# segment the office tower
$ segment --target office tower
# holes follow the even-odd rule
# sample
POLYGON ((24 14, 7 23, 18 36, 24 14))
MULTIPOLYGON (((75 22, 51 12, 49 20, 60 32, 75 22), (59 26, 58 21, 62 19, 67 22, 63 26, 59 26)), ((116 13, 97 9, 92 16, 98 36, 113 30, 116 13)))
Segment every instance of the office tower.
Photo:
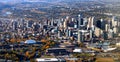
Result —
MULTIPOLYGON (((116 28, 120 28, 120 22, 118 22, 118 27, 116 28)), ((120 29, 118 29, 118 33, 120 33, 120 29)), ((119 35, 120 37, 120 34, 119 35)))
POLYGON ((74 22, 74 18, 72 18, 72 22, 74 22))
POLYGON ((101 29, 104 30, 105 30, 106 20, 105 22, 102 18, 101 21, 101 29))
POLYGON ((61 31, 58 31, 58 37, 59 39, 62 35, 61 31))
POLYGON ((77 42, 79 43, 84 42, 85 38, 85 33, 87 33, 87 31, 83 30, 78 30, 78 38, 77 42))
POLYGON ((91 29, 92 29, 92 28, 94 25, 93 26, 94 18, 95 17, 89 17, 88 20, 87 28, 88 30, 91 29))
POLYGON ((97 37, 101 36, 102 33, 103 35, 103 30, 99 29, 101 28, 96 27, 94 33, 97 37))
POLYGON ((48 21, 50 20, 46 19, 45 21, 47 26, 48 24, 49 26, 48 21))
POLYGON ((69 37, 69 31, 70 30, 66 29, 66 37, 69 37))
POLYGON ((21 19, 20 22, 21 27, 23 28, 24 26, 25 20, 23 19, 21 19))
POLYGON ((84 19, 82 17, 80 23, 81 23, 80 26, 84 26, 84 19))
POLYGON ((87 23, 88 19, 87 21, 87 18, 84 18, 84 22, 86 23, 83 24, 87 23))
POLYGON ((74 24, 74 28, 77 28, 77 24, 74 24))
POLYGON ((17 30, 17 23, 18 25, 17 21, 13 21, 12 26, 13 30, 17 30))
POLYGON ((96 23, 96 27, 101 28, 99 29, 105 30, 105 24, 106 26, 105 21, 104 22, 102 18, 101 20, 97 20, 96 23))
POLYGON ((82 41, 81 37, 82 39, 82 34, 80 30, 78 32, 78 43, 80 43, 82 42, 81 39, 82 41))
POLYGON ((92 27, 93 27, 94 17, 91 18, 91 24, 90 22, 91 26, 92 27))
POLYGON ((27 25, 26 23, 27 27, 26 25, 27 28, 32 28, 32 25, 35 23, 31 20, 28 21, 27 19, 27 25))
POLYGON ((120 26, 120 22, 118 22, 118 26, 120 26))
POLYGON ((113 16, 111 21, 112 23, 112 27, 116 26, 115 25, 115 17, 113 16))
POLYGON ((114 37, 114 33, 112 29, 109 29, 108 34, 108 38, 113 38, 114 37))
POLYGON ((54 26, 54 19, 52 18, 51 22, 51 26, 54 26))
POLYGON ((105 30, 107 33, 110 28, 110 24, 105 24, 105 30))
POLYGON ((63 27, 63 23, 60 23, 59 26, 60 28, 63 27))
POLYGON ((114 34, 116 34, 118 30, 117 27, 114 27, 113 30, 114 34))
POLYGON ((47 25, 50 25, 50 22, 47 18, 46 23, 47 21, 47 25))
POLYGON ((9 24, 10 27, 13 27, 13 20, 14 22, 13 18, 9 24))
POLYGON ((67 29, 66 32, 66 37, 71 37, 73 34, 71 30, 67 29))
POLYGON ((64 20, 65 19, 61 18, 61 22, 64 22, 64 20))
POLYGON ((116 34, 118 30, 117 29, 118 23, 115 19, 115 17, 114 15, 109 23, 110 23, 110 28, 113 29, 114 34, 116 34))
POLYGON ((61 22, 61 20, 59 19, 57 19, 57 26, 60 26, 61 22))
POLYGON ((81 15, 78 15, 78 28, 80 28, 81 22, 81 15))
POLYGON ((61 18, 59 22, 58 20, 58 24, 60 28, 63 27, 63 23, 64 19, 62 17, 62 20, 61 18))
POLYGON ((66 20, 69 20, 69 16, 66 16, 66 20))
POLYGON ((33 29, 34 31, 38 31, 39 27, 40 27, 38 23, 37 25, 36 21, 33 25, 33 29))
POLYGON ((87 20, 88 22, 87 18, 82 19, 84 20, 84 26, 86 30, 87 28, 87 20))
POLYGON ((114 21, 115 28, 116 27, 118 26, 118 21, 114 21))
POLYGON ((103 39, 106 40, 108 39, 108 34, 105 30, 103 33, 103 39))
POLYGON ((94 38, 93 37, 93 32, 94 31, 90 30, 90 39, 94 38))
POLYGON ((69 36, 70 38, 73 34, 71 30, 69 30, 69 36))
POLYGON ((117 27, 118 23, 117 21, 114 21, 114 24, 113 31, 115 35, 118 31, 117 27))
POLYGON ((43 29, 44 36, 46 33, 46 29, 43 29))
POLYGON ((67 20, 66 18, 63 24, 65 29, 67 28, 67 20))
POLYGON ((30 21, 26 20, 26 25, 27 29, 29 26, 29 22, 30 21))

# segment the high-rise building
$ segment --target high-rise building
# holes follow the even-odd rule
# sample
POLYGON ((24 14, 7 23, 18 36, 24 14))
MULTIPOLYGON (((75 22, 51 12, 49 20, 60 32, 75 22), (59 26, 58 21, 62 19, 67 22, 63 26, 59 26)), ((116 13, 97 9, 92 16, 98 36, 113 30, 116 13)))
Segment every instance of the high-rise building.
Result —
POLYGON ((13 25, 12 23, 13 27, 12 25, 13 30, 17 30, 17 25, 18 27, 17 23, 18 25, 17 21, 13 21, 13 25))
POLYGON ((54 25, 54 21, 52 17, 51 24, 52 27, 54 25))
POLYGON ((81 20, 81 15, 78 15, 78 28, 80 28, 81 20))
POLYGON ((106 24, 105 26, 105 30, 107 33, 110 28, 109 24, 106 24))
POLYGON ((117 27, 114 27, 113 30, 113 31, 115 35, 118 31, 117 27))
POLYGON ((99 29, 105 30, 106 26, 106 22, 105 21, 104 22, 102 18, 101 20, 97 20, 96 23, 96 27, 101 28, 99 29))
POLYGON ((35 23, 31 20, 30 20, 28 21, 27 22, 27 28, 32 28, 32 25, 35 23))
POLYGON ((120 26, 120 22, 118 22, 118 26, 120 26))
POLYGON ((92 29, 94 25, 93 26, 94 18, 95 17, 89 17, 88 20, 87 29, 92 29))
POLYGON ((66 29, 66 37, 69 37, 69 31, 70 30, 66 29))
POLYGON ((85 33, 87 33, 87 31, 85 30, 78 30, 78 38, 77 42, 80 43, 85 41, 85 33))
POLYGON ((113 38, 114 37, 114 33, 112 29, 109 29, 108 34, 108 38, 113 38))
POLYGON ((96 27, 94 33, 97 37, 101 36, 102 33, 103 35, 103 30, 99 29, 101 28, 96 27))
POLYGON ((25 20, 23 19, 21 19, 20 22, 21 27, 23 28, 24 26, 25 20))
POLYGON ((74 28, 77 28, 77 24, 74 24, 74 28))
POLYGON ((40 27, 38 23, 37 25, 36 21, 33 25, 33 29, 34 31, 38 31, 39 27, 40 27))
POLYGON ((82 26, 83 28, 84 24, 84 19, 80 16, 82 15, 78 15, 78 27, 80 30, 82 26))
POLYGON ((71 30, 67 29, 66 31, 66 35, 67 37, 71 37, 73 34, 71 30))
POLYGON ((59 39, 62 35, 61 31, 58 31, 58 37, 59 39))
POLYGON ((93 32, 94 31, 90 30, 90 39, 94 38, 93 37, 93 32))
POLYGON ((78 31, 78 41, 77 39, 78 43, 80 43, 82 42, 82 32, 80 31, 78 31))
POLYGON ((108 34, 105 30, 103 33, 103 37, 105 41, 106 40, 108 39, 108 34))
POLYGON ((113 16, 111 21, 112 23, 112 27, 116 26, 115 25, 115 17, 113 16))
POLYGON ((66 30, 67 26, 67 22, 66 18, 64 22, 63 25, 64 23, 64 27, 66 30))

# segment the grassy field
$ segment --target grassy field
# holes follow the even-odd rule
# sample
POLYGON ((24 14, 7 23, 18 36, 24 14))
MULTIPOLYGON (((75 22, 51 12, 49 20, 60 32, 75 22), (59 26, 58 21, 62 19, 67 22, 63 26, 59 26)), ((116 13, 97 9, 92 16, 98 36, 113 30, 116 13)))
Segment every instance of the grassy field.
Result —
POLYGON ((96 58, 98 59, 94 62, 116 62, 112 59, 114 58, 96 58))

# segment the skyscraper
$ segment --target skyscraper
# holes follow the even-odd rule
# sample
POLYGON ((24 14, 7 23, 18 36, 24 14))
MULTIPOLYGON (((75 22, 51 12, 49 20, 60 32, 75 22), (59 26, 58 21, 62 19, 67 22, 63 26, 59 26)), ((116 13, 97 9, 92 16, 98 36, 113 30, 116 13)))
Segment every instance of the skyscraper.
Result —
POLYGON ((77 42, 79 43, 84 42, 85 38, 85 33, 87 33, 87 31, 85 30, 78 30, 78 38, 77 42))
POLYGON ((106 24, 105 26, 105 30, 107 33, 110 28, 109 24, 106 24))
POLYGON ((69 18, 68 16, 67 16, 63 24, 64 28, 66 29, 68 26, 67 25, 69 18))
POLYGON ((82 38, 82 33, 79 29, 78 34, 78 43, 81 43, 82 41, 81 42, 82 38))
POLYGON ((88 20, 87 29, 92 29, 94 25, 93 26, 94 18, 95 17, 89 17, 88 20))
POLYGON ((52 17, 51 24, 52 27, 54 25, 54 21, 52 17))
POLYGON ((82 27, 80 27, 82 23, 81 22, 81 15, 78 15, 78 28, 80 29, 82 27))

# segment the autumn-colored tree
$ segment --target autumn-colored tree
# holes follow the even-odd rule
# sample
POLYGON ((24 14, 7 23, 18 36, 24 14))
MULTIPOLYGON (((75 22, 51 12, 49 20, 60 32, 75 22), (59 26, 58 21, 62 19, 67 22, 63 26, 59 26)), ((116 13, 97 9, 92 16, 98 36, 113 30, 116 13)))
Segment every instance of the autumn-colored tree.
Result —
POLYGON ((50 46, 46 46, 46 49, 50 48, 48 47, 50 46))
POLYGON ((15 41, 20 42, 21 42, 21 39, 18 39, 15 41))
POLYGON ((30 55, 28 51, 26 51, 25 56, 28 57, 30 55))
POLYGON ((47 42, 47 40, 43 39, 42 38, 41 42, 47 42))
POLYGON ((84 47, 85 45, 82 43, 79 44, 80 47, 84 47))
POLYGON ((9 59, 10 57, 11 56, 7 53, 6 55, 5 53, 5 59, 9 59))
POLYGON ((10 42, 14 42, 13 43, 17 41, 15 40, 17 39, 14 38, 10 39, 10 42))
POLYGON ((33 47, 33 51, 36 51, 36 49, 37 48, 33 47))

